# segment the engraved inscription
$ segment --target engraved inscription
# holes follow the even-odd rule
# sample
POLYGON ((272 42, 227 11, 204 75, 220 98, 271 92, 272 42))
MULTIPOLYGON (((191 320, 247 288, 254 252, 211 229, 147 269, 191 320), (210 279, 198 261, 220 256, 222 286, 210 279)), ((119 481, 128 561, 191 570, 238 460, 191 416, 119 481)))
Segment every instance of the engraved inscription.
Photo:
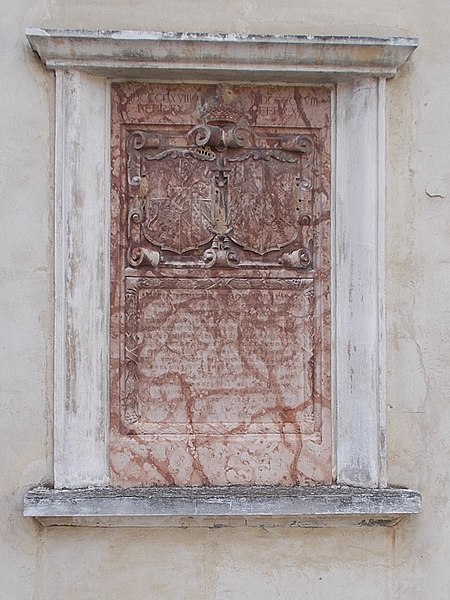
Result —
POLYGON ((312 356, 314 343, 314 296, 312 280, 272 280, 261 289, 261 284, 253 280, 166 280, 128 278, 126 316, 130 329, 127 336, 127 362, 126 381, 130 382, 124 400, 125 423, 128 433, 233 433, 281 432, 287 423, 301 433, 313 433, 314 423, 312 356), (139 415, 141 419, 132 421, 127 415, 139 415))

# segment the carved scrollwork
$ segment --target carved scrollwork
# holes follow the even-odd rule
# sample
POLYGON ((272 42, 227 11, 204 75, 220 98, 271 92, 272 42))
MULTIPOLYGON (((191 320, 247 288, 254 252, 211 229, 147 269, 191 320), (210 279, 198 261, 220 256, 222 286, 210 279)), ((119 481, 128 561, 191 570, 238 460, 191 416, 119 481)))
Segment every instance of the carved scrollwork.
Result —
POLYGON ((303 247, 288 253, 284 253, 277 262, 284 267, 296 268, 301 269, 308 269, 312 267, 312 259, 311 254, 308 249, 303 247))
POLYGON ((299 222, 300 225, 307 226, 311 224, 312 220, 311 216, 307 214, 305 214, 300 217, 299 222))
POLYGON ((158 133, 152 132, 134 131, 130 133, 128 141, 128 174, 130 185, 139 185, 141 182, 141 155, 142 157, 141 151, 146 148, 158 148, 161 144, 161 137, 158 133))
POLYGON ((267 149, 252 149, 234 158, 230 158, 228 162, 240 162, 251 159, 258 161, 258 160, 269 161, 270 159, 274 159, 280 162, 294 163, 298 161, 295 157, 289 156, 279 151, 267 149))
POLYGON ((205 148, 190 148, 186 149, 176 148, 170 148, 159 153, 155 155, 145 155, 145 160, 150 161, 155 161, 167 158, 182 158, 191 157, 203 161, 214 161, 216 158, 216 154, 210 150, 205 148))
POLYGON ((305 192, 311 192, 313 189, 313 185, 310 179, 303 179, 299 180, 298 184, 300 191, 300 197, 298 201, 298 206, 297 211, 301 213, 299 216, 299 225, 304 226, 309 226, 312 222, 312 218, 310 214, 306 212, 301 212, 305 209, 304 202, 305 196, 305 192))
POLYGON ((226 125, 200 124, 192 128, 187 135, 188 140, 193 137, 194 143, 198 146, 208 146, 220 150, 243 147, 251 136, 251 132, 248 128, 236 125, 226 125))
POLYGON ((311 181, 308 179, 302 179, 300 182, 300 189, 304 191, 310 191, 313 189, 313 185, 311 181))
MULTIPOLYGON (((145 204, 131 209, 128 216, 128 239, 129 245, 127 253, 127 258, 128 262, 131 267, 146 266, 157 267, 163 260, 159 252, 147 248, 142 245, 142 225, 146 220, 145 204)), ((140 202, 144 202, 148 189, 148 184, 147 179, 143 177, 140 184, 139 197, 140 202)))
POLYGON ((236 147, 243 147, 245 144, 250 143, 252 134, 248 128, 241 126, 236 125, 230 130, 226 133, 225 138, 226 146, 231 148, 236 147))
POLYGON ((128 215, 128 238, 130 239, 132 236, 132 231, 133 225, 140 226, 144 222, 145 218, 145 211, 143 207, 136 207, 131 209, 128 215))
POLYGON ((211 247, 204 252, 203 257, 206 267, 237 267, 240 261, 236 252, 232 249, 230 239, 226 236, 216 236, 213 241, 211 247))
POLYGON ((135 150, 139 150, 143 148, 158 148, 161 144, 161 135, 155 132, 149 132, 135 131, 130 134, 130 141, 131 145, 135 150))
POLYGON ((281 137, 281 146, 284 150, 296 152, 300 152, 306 154, 311 154, 314 149, 314 143, 313 139, 309 136, 303 135, 288 135, 281 137))
POLYGON ((128 253, 128 262, 132 267, 145 266, 150 266, 154 268, 164 261, 164 260, 160 253, 149 249, 144 247, 139 246, 135 247, 129 248, 128 253))
POLYGON ((139 399, 137 390, 137 386, 139 378, 138 369, 138 364, 140 349, 142 342, 142 337, 138 334, 139 314, 138 289, 134 286, 127 288, 125 296, 125 310, 126 330, 125 353, 125 393, 123 411, 124 409, 124 421, 126 425, 132 425, 140 419, 140 414, 139 399))
POLYGON ((188 131, 187 136, 189 141, 192 137, 194 143, 198 146, 204 146, 208 145, 213 146, 217 145, 218 138, 219 138, 222 130, 217 127, 212 127, 205 125, 201 124, 195 126, 188 131))

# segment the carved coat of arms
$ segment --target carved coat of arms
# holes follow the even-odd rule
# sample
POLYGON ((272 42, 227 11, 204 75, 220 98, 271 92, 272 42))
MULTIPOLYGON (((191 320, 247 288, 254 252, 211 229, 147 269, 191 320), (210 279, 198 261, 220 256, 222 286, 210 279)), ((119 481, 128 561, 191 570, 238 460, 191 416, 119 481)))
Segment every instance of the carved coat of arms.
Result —
POLYGON ((209 266, 230 266, 247 265, 253 262, 276 266, 280 265, 307 268, 313 262, 305 228, 308 205, 301 202, 306 190, 311 190, 314 173, 315 138, 310 132, 296 133, 245 125, 239 112, 217 101, 203 111, 203 122, 183 129, 179 126, 170 130, 166 128, 134 131, 128 135, 128 179, 131 191, 138 200, 130 208, 130 223, 139 226, 139 230, 130 235, 130 265, 176 263, 209 266))

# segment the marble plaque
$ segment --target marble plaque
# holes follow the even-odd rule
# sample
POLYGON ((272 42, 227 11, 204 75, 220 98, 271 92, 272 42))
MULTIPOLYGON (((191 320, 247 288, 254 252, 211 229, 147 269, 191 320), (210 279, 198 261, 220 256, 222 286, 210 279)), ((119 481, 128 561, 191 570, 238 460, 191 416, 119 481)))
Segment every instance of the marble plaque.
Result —
POLYGON ((330 134, 331 89, 327 88, 120 83, 112 85, 112 254, 111 345, 111 474, 114 485, 197 485, 260 484, 299 485, 331 482, 330 344, 329 256, 330 252, 330 134))

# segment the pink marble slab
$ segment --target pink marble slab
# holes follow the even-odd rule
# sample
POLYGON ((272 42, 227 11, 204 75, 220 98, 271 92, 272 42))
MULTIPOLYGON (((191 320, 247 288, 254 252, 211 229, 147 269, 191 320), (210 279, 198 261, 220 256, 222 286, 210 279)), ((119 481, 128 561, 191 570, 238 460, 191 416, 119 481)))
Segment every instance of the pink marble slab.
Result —
POLYGON ((329 255, 330 251, 330 123, 331 91, 327 88, 150 84, 113 84, 112 95, 112 254, 111 341, 111 474, 114 485, 219 485, 236 484, 299 485, 331 482, 330 343, 329 255))

